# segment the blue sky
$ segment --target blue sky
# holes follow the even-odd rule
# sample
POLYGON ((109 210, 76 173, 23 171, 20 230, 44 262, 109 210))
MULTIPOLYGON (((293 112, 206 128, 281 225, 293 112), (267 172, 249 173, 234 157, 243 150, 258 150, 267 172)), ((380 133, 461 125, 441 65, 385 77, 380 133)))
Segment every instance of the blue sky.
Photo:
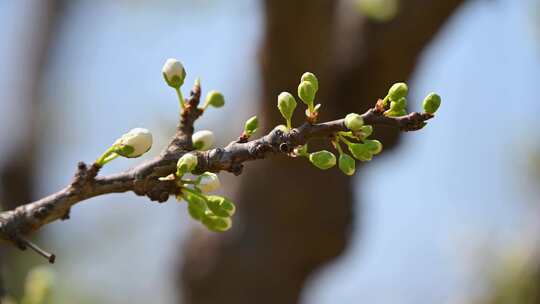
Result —
MULTIPOLYGON (((423 131, 406 135, 401 149, 367 166, 356 179, 358 192, 363 204, 357 231, 346 255, 315 278, 304 296, 304 303, 358 303, 359 299, 373 304, 438 303, 457 303, 464 294, 475 292, 479 266, 474 257, 487 246, 490 252, 502 252, 530 236, 539 193, 528 171, 531 148, 540 143, 538 134, 540 106, 535 97, 540 81, 540 50, 531 0, 500 0, 496 1, 474 1, 460 11, 426 52, 411 84, 412 100, 418 100, 434 89, 443 96, 443 105, 437 118, 423 131)), ((188 70, 188 84, 201 75, 204 89, 220 89, 228 99, 224 110, 208 112, 199 127, 213 129, 225 143, 246 118, 256 111, 256 102, 245 96, 257 96, 259 78, 256 53, 262 32, 260 7, 257 0, 234 1, 160 2, 160 6, 141 1, 78 1, 70 12, 45 84, 41 121, 44 146, 41 158, 39 192, 46 195, 68 183, 77 160, 93 160, 120 134, 134 127, 148 127, 159 135, 149 156, 159 153, 159 148, 173 132, 177 109, 173 91, 165 86, 160 74, 161 65, 167 57, 180 57, 188 70), (235 123, 225 119, 235 114, 239 126, 220 126, 235 123)), ((133 303, 165 303, 173 301, 173 267, 187 231, 192 225, 182 205, 172 202, 157 206, 133 195, 111 195, 78 205, 73 211, 72 220, 51 225, 48 229, 54 239, 47 247, 56 249, 60 259, 56 266, 61 286, 78 286, 76 292, 103 297, 108 302, 120 302, 128 291, 134 296, 133 303), (122 283, 117 277, 127 275, 134 279, 122 283)), ((5 42, 0 45, 0 63, 12 72, 0 74, 0 122, 0 153, 17 139, 18 112, 16 80, 22 77, 19 64, 25 51, 12 46, 19 40, 15 29, 24 30, 27 17, 36 1, 6 2, 0 2, 0 34, 5 42)), ((121 159, 112 163, 104 172, 114 172, 133 165, 134 161, 121 159)), ((234 180, 227 178, 224 185, 230 191, 235 187, 234 180)))

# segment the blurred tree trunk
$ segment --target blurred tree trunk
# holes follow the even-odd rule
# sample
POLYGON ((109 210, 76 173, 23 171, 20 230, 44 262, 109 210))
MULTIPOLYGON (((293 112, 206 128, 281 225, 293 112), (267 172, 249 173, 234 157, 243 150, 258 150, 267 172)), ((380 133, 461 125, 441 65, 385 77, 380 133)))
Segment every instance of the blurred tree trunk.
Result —
MULTIPOLYGON (((353 216, 352 180, 336 170, 320 171, 305 161, 275 158, 270 161, 262 161, 246 165, 242 178, 242 186, 235 201, 240 204, 233 229, 229 233, 218 234, 197 230, 187 242, 182 265, 183 303, 201 304, 214 303, 297 303, 307 277, 315 270, 331 261, 343 252, 349 238, 353 216)), ((350 1, 320 0, 265 0, 265 39, 261 49, 261 63, 263 79, 262 108, 259 116, 266 130, 284 122, 276 108, 276 95, 285 90, 295 93, 301 74, 305 71, 315 72, 321 83, 317 100, 322 103, 322 120, 334 119, 350 112, 360 112, 373 105, 377 98, 383 96, 391 83, 409 78, 420 53, 463 0, 415 0, 403 1, 398 17, 387 23, 377 23, 368 20, 357 12, 350 1)), ((376 130, 377 138, 382 138, 386 151, 397 143, 398 135, 394 130, 376 130)), ((294 125, 302 124, 302 111, 298 110, 294 125)))
MULTIPOLYGON (((44 0, 31 4, 28 9, 33 9, 40 13, 34 13, 35 17, 31 21, 33 25, 28 32, 21 33, 26 37, 18 41, 24 44, 22 59, 18 72, 22 74, 24 92, 22 92, 20 100, 5 101, 19 104, 24 109, 24 118, 20 123, 20 128, 24 133, 9 150, 8 154, 0 165, 0 203, 3 210, 13 209, 22 204, 30 202, 35 198, 35 175, 36 163, 40 150, 39 136, 41 132, 39 120, 41 86, 47 63, 54 45, 54 40, 59 30, 66 4, 64 0, 44 0)), ((26 271, 21 271, 16 274, 10 275, 10 280, 17 280, 25 276, 26 271)), ((0 248, 0 262, 9 259, 0 248)), ((4 291, 3 281, 9 285, 7 281, 0 279, 0 297, 4 291)))

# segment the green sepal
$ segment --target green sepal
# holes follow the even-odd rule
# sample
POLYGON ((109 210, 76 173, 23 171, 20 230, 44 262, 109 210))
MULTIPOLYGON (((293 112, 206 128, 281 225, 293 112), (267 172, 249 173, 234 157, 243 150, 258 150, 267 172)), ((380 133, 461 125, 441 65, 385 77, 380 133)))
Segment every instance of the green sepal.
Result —
POLYGON ((167 84, 168 85, 173 88, 178 89, 184 84, 184 79, 185 81, 186 74, 185 69, 182 74, 183 77, 180 77, 177 75, 174 76, 170 79, 169 80, 165 73, 162 73, 163 76, 165 81, 167 84))
POLYGON ((193 145, 193 146, 195 150, 199 150, 203 148, 204 144, 202 141, 196 141, 198 142, 194 142, 193 145))
POLYGON ((130 156, 135 150, 132 146, 128 145, 118 145, 116 146, 115 147, 114 152, 124 157, 130 158, 130 156))

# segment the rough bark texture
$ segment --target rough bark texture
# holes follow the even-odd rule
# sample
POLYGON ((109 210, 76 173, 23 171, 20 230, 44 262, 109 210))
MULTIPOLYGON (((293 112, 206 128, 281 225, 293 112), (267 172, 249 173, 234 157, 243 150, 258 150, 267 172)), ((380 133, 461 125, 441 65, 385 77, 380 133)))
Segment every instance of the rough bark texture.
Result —
MULTIPOLYGON (((237 199, 240 204, 236 225, 231 232, 219 235, 197 230, 187 242, 187 249, 182 265, 183 303, 203 304, 212 303, 297 303, 306 279, 314 270, 338 257, 346 247, 353 218, 353 203, 351 180, 338 172, 322 172, 303 162, 277 161, 259 162, 245 172, 237 199)), ((392 22, 382 24, 369 21, 357 14, 350 1, 318 0, 266 0, 265 5, 266 32, 261 52, 263 87, 262 121, 269 127, 283 122, 275 106, 277 95, 284 90, 295 92, 301 74, 305 71, 316 72, 320 81, 318 100, 322 103, 323 121, 351 112, 362 112, 384 93, 391 83, 408 79, 421 52, 445 21, 463 0, 414 0, 402 1, 402 10, 392 22)), ((382 138, 386 150, 395 145, 398 133, 389 129, 377 128, 375 137, 382 138)))

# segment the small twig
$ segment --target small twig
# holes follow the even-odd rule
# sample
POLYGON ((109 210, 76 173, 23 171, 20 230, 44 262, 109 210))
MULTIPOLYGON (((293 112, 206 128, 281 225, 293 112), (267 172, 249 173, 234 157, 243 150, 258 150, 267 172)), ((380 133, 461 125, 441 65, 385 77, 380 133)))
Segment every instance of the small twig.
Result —
POLYGON ((28 247, 32 249, 32 250, 48 260, 49 263, 53 264, 55 261, 56 257, 55 255, 44 250, 37 245, 28 240, 21 236, 17 236, 16 235, 15 240, 18 246, 21 250, 25 250, 28 247))

